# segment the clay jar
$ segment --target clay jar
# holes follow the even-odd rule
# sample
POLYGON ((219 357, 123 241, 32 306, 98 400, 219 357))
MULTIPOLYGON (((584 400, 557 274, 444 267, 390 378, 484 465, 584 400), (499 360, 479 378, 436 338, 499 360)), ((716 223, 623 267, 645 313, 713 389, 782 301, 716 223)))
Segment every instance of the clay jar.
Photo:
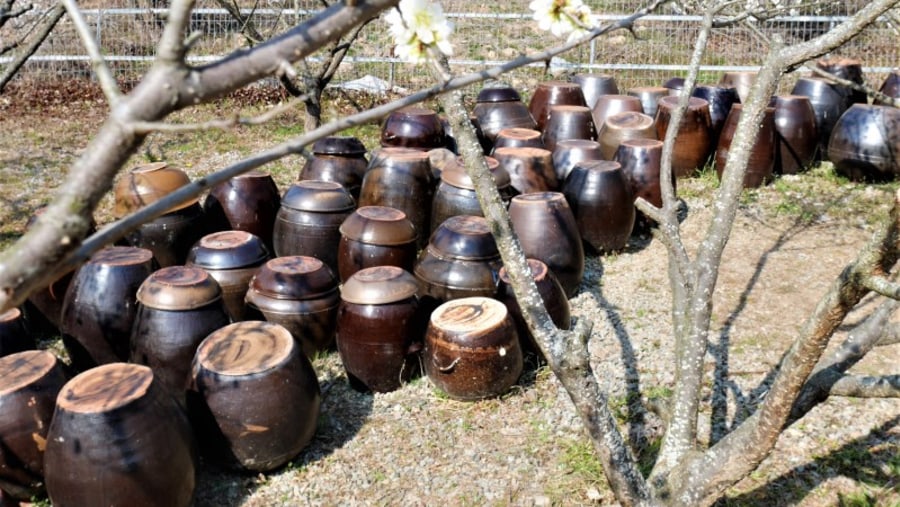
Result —
POLYGON ((342 288, 337 328, 337 347, 351 386, 360 391, 389 392, 398 389, 418 371, 418 361, 417 354, 420 349, 424 330, 423 311, 417 298, 418 282, 409 272, 395 266, 369 267, 359 271, 349 278, 342 288))
MULTIPOLYGON (((707 100, 691 97, 677 132, 672 158, 672 168, 677 178, 689 176, 704 166, 711 152, 711 143, 712 139, 710 131, 711 122, 707 100)), ((677 108, 679 97, 675 96, 669 96, 659 99, 656 119, 657 139, 664 140, 669 126, 672 111, 677 108)))
POLYGON ((311 256, 320 259, 334 271, 337 271, 337 250, 340 239, 339 227, 356 206, 355 202, 347 190, 336 182, 309 180, 295 182, 286 192, 276 219, 274 230, 274 246, 276 256, 311 256))
POLYGON ((273 251, 273 231, 276 216, 280 206, 281 195, 271 175, 258 171, 251 171, 232 178, 213 187, 204 203, 204 212, 210 227, 210 232, 229 230, 245 231, 262 239, 269 251, 273 251))
POLYGON ((341 282, 345 282, 356 272, 365 268, 377 266, 397 266, 408 271, 412 270, 416 257, 416 230, 403 212, 394 208, 379 206, 365 206, 359 208, 344 221, 340 228, 342 236, 338 253, 338 265, 341 282))
MULTIPOLYGON (((883 94, 894 99, 900 99, 900 70, 896 69, 888 74, 879 90, 883 94)), ((874 105, 888 105, 883 101, 876 97, 873 102, 874 105)))
POLYGON ((854 104, 839 119, 832 132, 828 150, 828 159, 834 163, 836 171, 855 181, 883 181, 893 179, 900 171, 900 114, 900 109, 894 107, 859 104, 854 104))
POLYGON ((816 130, 815 113, 808 97, 795 95, 773 97, 774 117, 776 134, 775 161, 775 172, 781 174, 794 174, 806 169, 814 162, 818 141, 818 134, 816 130))
POLYGON ((462 400, 477 400, 501 395, 514 385, 523 370, 522 352, 512 319, 503 303, 493 299, 481 297, 472 297, 447 302, 433 311, 426 333, 423 361, 426 374, 435 386, 452 398, 462 400))
POLYGON ((32 350, 36 348, 35 338, 28 331, 25 325, 24 319, 20 310, 16 308, 12 308, 0 314, 0 357, 27 350, 32 350))
POLYGON ((334 343, 337 307, 339 302, 338 282, 330 268, 314 257, 302 256, 289 256, 271 259, 263 265, 251 281, 246 300, 248 307, 248 317, 259 311, 267 321, 284 326, 301 346, 305 354, 311 358, 319 351, 331 349, 334 343))
MULTIPOLYGON (((865 83, 861 61, 857 59, 841 57, 828 57, 817 60, 816 67, 844 80, 850 81, 865 87, 865 83)), ((858 103, 865 104, 869 101, 865 91, 857 90, 842 85, 836 84, 841 93, 847 96, 851 104, 858 103)))
POLYGON ((593 108, 600 96, 604 95, 619 94, 618 86, 614 77, 606 74, 600 74, 580 73, 572 76, 569 80, 580 85, 586 104, 589 108, 593 108))
POLYGON ((568 297, 574 296, 582 279, 584 271, 584 252, 580 235, 575 218, 563 194, 558 192, 541 192, 520 195, 513 198, 510 204, 509 211, 510 218, 526 257, 538 259, 545 263, 555 274, 565 290, 568 297))
POLYGON ((653 118, 645 114, 634 112, 624 112, 609 116, 600 131, 598 140, 601 146, 602 159, 611 160, 620 144, 626 140, 635 139, 656 139, 657 134, 653 118))
POLYGON ((536 123, 526 105, 522 102, 521 97, 515 89, 507 87, 486 87, 479 92, 473 112, 479 126, 489 142, 488 153, 493 147, 493 143, 500 131, 506 128, 513 128, 536 129, 536 123))
POLYGON ((500 165, 509 174, 511 185, 518 193, 526 193, 559 189, 559 185, 553 165, 551 151, 545 149, 525 147, 527 148, 498 148, 494 150, 493 157, 497 159, 500 165))
MULTIPOLYGON (((625 140, 618 148, 614 160, 621 165, 623 174, 628 182, 632 195, 636 201, 639 196, 658 208, 662 206, 662 197, 660 175, 661 160, 663 145, 663 141, 644 139, 625 140)), ((648 231, 653 222, 639 210, 635 208, 635 226, 632 232, 642 234, 648 231)), ((676 182, 674 176, 672 180, 673 187, 676 182)))
POLYGON ((421 248, 427 241, 427 233, 430 222, 430 213, 435 181, 430 165, 428 153, 396 148, 385 148, 376 152, 364 177, 359 202, 359 206, 386 206, 395 208, 404 212, 416 228, 417 236, 417 247, 421 248))
POLYGON ((150 366, 159 382, 169 390, 174 397, 183 403, 185 388, 190 377, 191 361, 201 341, 212 332, 228 324, 229 320, 218 284, 206 271, 197 267, 174 266, 161 269, 151 274, 141 285, 137 292, 138 310, 130 340, 131 346, 130 362, 150 366))
POLYGON ((19 500, 27 501, 43 492, 44 462, 44 452, 48 431, 54 411, 57 395, 67 380, 62 365, 51 352, 31 350, 0 357, 0 415, 0 445, 4 451, 0 455, 0 490, 19 500))
POLYGON ((494 147, 491 153, 495 152, 497 149, 505 147, 521 147, 544 148, 541 132, 537 130, 521 128, 507 128, 501 130, 498 134, 494 142, 494 147))
POLYGON ((807 96, 813 108, 816 118, 816 128, 819 139, 819 150, 818 157, 824 157, 827 152, 828 144, 834 126, 840 117, 850 106, 849 98, 829 82, 823 79, 810 77, 798 79, 790 94, 807 96))
POLYGON ((279 325, 261 321, 246 321, 228 325, 208 336, 201 344, 193 361, 191 382, 188 392, 188 410, 202 452, 214 460, 224 460, 227 464, 235 463, 244 469, 256 472, 273 470, 294 458, 313 438, 318 420, 321 401, 320 387, 313 366, 287 330, 279 325))
POLYGON ((421 252, 414 268, 414 274, 420 283, 420 296, 430 298, 426 304, 471 296, 480 296, 493 297, 496 292, 496 277, 501 265, 500 255, 486 220, 482 216, 451 216, 435 230, 425 250, 421 252))
POLYGON ((73 366, 77 371, 84 371, 100 364, 127 361, 130 351, 130 338, 137 311, 137 291, 146 278, 157 268, 150 250, 132 247, 109 247, 98 252, 78 270, 67 292, 62 313, 62 337, 73 366))
POLYGON ((552 154, 552 161, 558 181, 564 181, 573 167, 582 161, 589 160, 601 160, 603 157, 601 146, 599 142, 580 139, 571 139, 558 142, 552 154))
POLYGON ((641 102, 637 97, 626 95, 604 95, 598 98, 597 102, 592 110, 592 114, 595 126, 598 130, 602 129, 607 118, 612 115, 628 111, 643 113, 643 108, 641 102))
MULTIPOLYGON (((185 172, 164 162, 157 162, 136 166, 117 181, 114 188, 115 204, 115 213, 119 218, 131 213, 166 196, 170 193, 190 183, 190 179, 185 172)), ((198 202, 198 198, 194 197, 187 200, 168 209, 165 213, 170 213, 190 206, 198 202)))
POLYGON ((220 286, 225 307, 231 320, 236 321, 243 320, 246 312, 245 299, 250 281, 261 265, 269 259, 269 252, 259 237, 243 231, 222 231, 204 236, 190 251, 186 265, 200 267, 212 276, 220 286))
POLYGON ((586 106, 585 99, 580 87, 577 83, 573 83, 561 81, 546 81, 538 84, 533 94, 529 103, 529 110, 537 125, 536 129, 542 132, 544 131, 549 117, 550 107, 556 105, 563 105, 586 106))
POLYGON ((719 86, 728 88, 728 87, 736 89, 742 103, 748 100, 750 91, 756 79, 758 73, 754 71, 731 71, 724 72, 719 82, 719 86))
POLYGON ((692 96, 708 101, 710 120, 711 148, 713 151, 717 145, 722 128, 733 104, 741 102, 736 88, 711 85, 698 85, 693 89, 692 96))
POLYGON ((564 185, 563 192, 572 209, 582 240, 596 252, 613 252, 625 247, 632 231, 635 219, 634 199, 629 184, 618 162, 608 161, 586 161, 576 166, 568 176, 564 185))
POLYGON ((350 136, 331 136, 316 141, 312 148, 313 157, 307 160, 299 175, 299 180, 314 180, 331 181, 339 183, 350 192, 354 199, 358 200, 363 176, 368 165, 365 146, 358 138, 350 136))
POLYGON ((134 364, 114 363, 87 370, 64 385, 57 398, 57 405, 48 433, 45 457, 45 474, 47 490, 52 504, 61 506, 114 505, 175 507, 191 505, 196 482, 197 457, 190 425, 184 413, 148 367, 134 364))
MULTIPOLYGON (((436 192, 432 203, 431 224, 431 231, 435 231, 442 222, 452 216, 462 215, 485 216, 477 197, 474 184, 463 166, 461 159, 446 166, 448 167, 441 173, 441 180, 436 192)), ((492 157, 484 157, 491 175, 503 202, 508 205, 509 201, 516 192, 512 187, 509 173, 492 157)))
POLYGON ((591 110, 585 106, 555 105, 549 108, 548 119, 543 131, 543 142, 546 149, 552 152, 558 141, 569 139, 580 139, 597 140, 597 130, 594 125, 591 114, 591 110))
POLYGON ((656 86, 646 86, 644 87, 638 87, 627 90, 626 94, 637 97, 641 102, 643 113, 651 117, 655 117, 658 106, 657 105, 659 98, 670 95, 669 88, 656 86))
MULTIPOLYGON (((751 148, 743 184, 745 188, 755 188, 767 183, 772 180, 775 160, 775 137, 774 108, 768 106, 765 111, 756 137, 751 148)), ((734 104, 722 132, 716 152, 715 162, 716 170, 720 178, 725 168, 733 137, 736 131, 742 111, 742 104, 734 104)))
MULTIPOLYGON (((569 329, 571 324, 570 307, 564 290, 555 276, 543 262, 535 259, 528 259, 527 262, 542 301, 555 326, 560 329, 569 329)), ((517 332, 523 351, 543 357, 535 338, 528 328, 517 300, 514 295, 507 270, 504 266, 499 273, 498 299, 505 304, 516 325, 517 332)))
POLYGON ((410 148, 424 151, 445 146, 446 140, 443 126, 438 116, 435 112, 425 108, 413 106, 401 109, 390 114, 382 127, 380 142, 382 147, 397 147, 410 148))

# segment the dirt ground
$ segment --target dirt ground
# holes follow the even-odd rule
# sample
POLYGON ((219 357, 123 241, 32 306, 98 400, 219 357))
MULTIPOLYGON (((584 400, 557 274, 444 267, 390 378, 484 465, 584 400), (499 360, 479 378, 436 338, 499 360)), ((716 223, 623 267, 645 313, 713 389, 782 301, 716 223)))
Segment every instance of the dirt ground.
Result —
MULTIPOLYGON (((512 392, 498 399, 468 404, 449 400, 421 378, 393 393, 364 395, 350 389, 336 353, 315 360, 324 396, 319 428, 312 444, 288 466, 269 474, 249 475, 204 465, 199 478, 196 505, 562 505, 609 504, 613 502, 593 450, 565 393, 547 370, 531 368, 512 392)), ((703 437, 712 441, 746 417, 766 391, 766 379, 832 280, 870 237, 876 222, 885 216, 896 184, 864 185, 840 180, 826 165, 807 174, 782 178, 765 188, 746 192, 725 254, 715 298, 706 390, 709 402, 724 393, 728 405, 708 404, 700 422, 703 437)), ((609 390, 614 410, 646 461, 658 444, 660 421, 641 409, 640 400, 670 396, 674 370, 665 248, 657 239, 635 238, 623 253, 588 259, 588 269, 580 291, 571 301, 574 316, 595 321, 590 344, 596 375, 609 390)), ((749 477, 730 490, 725 505, 900 505, 900 400, 832 398, 785 431, 771 456, 749 477)), ((90 94, 73 101, 53 93, 24 102, 22 94, 0 96, 0 241, 4 247, 20 235, 27 217, 63 183, 67 166, 84 148, 104 117, 104 102, 90 94)), ((303 130, 299 112, 253 130, 151 136, 134 162, 160 157, 198 177, 303 130)), ((714 173, 678 182, 686 208, 683 234, 691 252, 696 250, 712 217, 710 202, 716 186, 714 173)), ((900 359, 900 344, 878 348, 851 371, 863 374, 896 374, 900 359)), ((301 159, 283 161, 269 168, 283 191, 298 172, 301 159)), ((876 301, 867 300, 833 340, 832 348, 870 311, 876 301)), ((227 103, 176 119, 190 121, 225 114, 236 102, 227 103)), ((96 217, 100 224, 110 221, 111 200, 105 200, 96 217)), ((354 131, 371 147, 376 126, 354 131)))

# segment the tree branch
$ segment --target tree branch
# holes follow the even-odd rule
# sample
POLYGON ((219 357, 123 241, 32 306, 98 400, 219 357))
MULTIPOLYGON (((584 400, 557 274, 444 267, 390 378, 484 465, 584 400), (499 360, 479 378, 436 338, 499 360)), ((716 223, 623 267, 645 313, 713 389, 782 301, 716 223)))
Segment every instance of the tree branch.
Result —
POLYGON ((18 72, 24 64, 40 47, 66 12, 65 8, 61 3, 57 3, 45 14, 37 32, 29 43, 4 70, 3 74, 0 77, 0 93, 4 90, 6 86, 18 72))
POLYGON ((886 330, 883 336, 879 340, 876 344, 877 347, 892 345, 900 343, 900 328, 896 325, 890 325, 886 330))
POLYGON ((872 376, 861 376, 847 375, 840 378, 831 388, 830 394, 834 396, 839 396, 863 398, 896 398, 900 397, 900 375, 872 376))
POLYGON ((178 132, 178 133, 217 129, 225 130, 240 126, 254 126, 263 124, 294 108, 305 100, 306 94, 286 102, 276 105, 262 114, 252 117, 238 117, 217 119, 195 124, 176 124, 161 122, 134 122, 129 125, 133 132, 143 135, 155 132, 178 132))
POLYGON ((900 107, 900 100, 896 99, 870 87, 842 78, 815 66, 806 65, 804 68, 814 73, 842 86, 850 88, 856 91, 860 91, 873 98, 881 101, 882 105, 889 105, 895 107, 900 107))
POLYGON ((895 299, 900 299, 900 283, 890 281, 886 277, 875 274, 869 274, 861 279, 860 282, 864 287, 876 293, 888 298, 895 299))
POLYGON ((72 20, 75 27, 90 58, 92 68, 98 78, 101 88, 108 100, 111 109, 120 101, 121 93, 115 79, 106 63, 94 38, 75 0, 62 0, 69 15, 72 20))

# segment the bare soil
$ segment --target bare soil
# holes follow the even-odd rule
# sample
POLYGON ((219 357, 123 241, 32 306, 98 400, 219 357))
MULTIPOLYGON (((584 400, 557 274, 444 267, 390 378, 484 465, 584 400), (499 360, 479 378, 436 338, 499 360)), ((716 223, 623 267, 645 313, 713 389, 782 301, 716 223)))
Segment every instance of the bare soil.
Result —
MULTIPOLYGON (((567 397, 550 372, 531 364, 517 387, 501 398, 469 403, 448 400, 423 377, 389 394, 361 394, 350 389, 336 352, 315 359, 324 399, 316 438, 289 466, 269 474, 250 475, 202 464, 196 505, 577 505, 614 503, 592 448, 567 397)), ((782 178, 766 188, 746 192, 727 248, 714 301, 707 402, 724 396, 728 404, 709 404, 701 419, 703 438, 713 441, 748 415, 766 392, 766 379, 830 283, 870 236, 875 223, 886 215, 896 184, 870 185, 850 183, 834 176, 827 164, 807 174, 782 178)), ((588 259, 588 269, 579 294, 571 300, 574 315, 595 322, 590 345, 596 375, 611 394, 612 405, 645 464, 652 462, 662 424, 641 402, 669 397, 674 370, 665 250, 659 240, 635 237, 625 252, 588 259)), ((785 431, 772 454, 755 473, 730 490, 726 505, 900 505, 900 400, 832 398, 785 431)), ((84 149, 106 114, 100 95, 31 90, 45 98, 37 100, 26 87, 0 97, 0 240, 6 246, 21 234, 25 220, 63 184, 68 165, 84 149)), ((198 177, 303 130, 300 111, 262 127, 225 132, 152 135, 134 161, 162 158, 198 177)), ((697 248, 712 217, 711 199, 716 187, 715 175, 708 174, 679 182, 679 193, 685 204, 683 234, 691 252, 697 248)), ((864 374, 896 374, 900 358, 900 344, 876 349, 852 371, 864 374)), ((189 122, 225 115, 240 106, 250 114, 268 106, 263 102, 232 98, 194 113, 175 115, 178 121, 189 122)), ((303 159, 295 158, 269 167, 283 189, 295 178, 303 159)), ((851 331, 875 302, 867 300, 832 342, 832 347, 851 331)), ((111 200, 106 199, 95 217, 101 225, 111 220, 111 200)), ((371 147, 378 127, 372 126, 354 131, 371 147)), ((341 114, 349 104, 340 102, 328 114, 341 114)))

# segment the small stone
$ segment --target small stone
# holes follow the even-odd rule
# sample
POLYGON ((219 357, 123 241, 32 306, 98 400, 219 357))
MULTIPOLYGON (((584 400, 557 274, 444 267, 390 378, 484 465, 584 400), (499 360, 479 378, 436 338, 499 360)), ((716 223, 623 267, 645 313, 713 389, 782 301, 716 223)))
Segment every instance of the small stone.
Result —
POLYGON ((544 507, 549 506, 551 505, 551 501, 549 497, 541 495, 534 497, 534 505, 537 507, 544 507))
POLYGON ((586 494, 586 495, 590 500, 594 501, 598 501, 602 500, 602 496, 596 488, 592 487, 587 489, 586 494))

